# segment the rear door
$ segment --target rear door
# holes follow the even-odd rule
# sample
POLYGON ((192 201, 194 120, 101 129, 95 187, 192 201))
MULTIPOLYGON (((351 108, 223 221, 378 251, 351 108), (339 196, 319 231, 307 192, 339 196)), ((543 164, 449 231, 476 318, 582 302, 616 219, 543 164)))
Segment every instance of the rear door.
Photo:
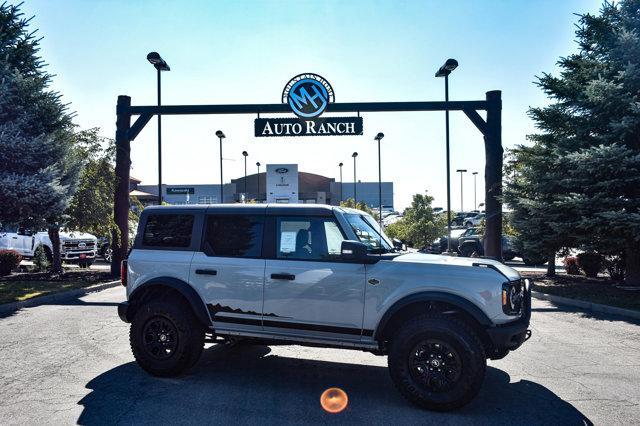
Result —
POLYGON ((204 234, 200 251, 196 252, 191 263, 190 281, 199 291, 207 305, 216 330, 224 330, 249 332, 262 330, 261 322, 265 261, 262 257, 262 246, 264 223, 264 210, 252 209, 235 209, 235 213, 223 210, 205 215, 204 234))
POLYGON ((340 260, 340 245, 346 237, 334 217, 277 216, 268 218, 275 232, 275 255, 266 260, 263 318, 264 330, 274 333, 312 338, 350 340, 361 340, 365 278, 365 266, 361 264, 347 263, 340 260))

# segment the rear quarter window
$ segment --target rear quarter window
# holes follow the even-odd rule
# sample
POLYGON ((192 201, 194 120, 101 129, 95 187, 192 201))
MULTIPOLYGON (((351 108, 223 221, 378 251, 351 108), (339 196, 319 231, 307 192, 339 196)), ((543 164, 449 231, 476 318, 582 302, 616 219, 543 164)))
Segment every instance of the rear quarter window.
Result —
POLYGON ((191 244, 194 216, 189 214, 150 214, 147 218, 143 232, 142 243, 142 247, 179 248, 188 248, 191 244))

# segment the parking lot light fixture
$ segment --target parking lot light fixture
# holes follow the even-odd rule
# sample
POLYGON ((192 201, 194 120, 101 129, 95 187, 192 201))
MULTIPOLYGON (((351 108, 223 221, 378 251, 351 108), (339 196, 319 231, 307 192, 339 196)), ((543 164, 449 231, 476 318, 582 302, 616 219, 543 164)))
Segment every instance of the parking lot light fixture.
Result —
POLYGON ((342 203, 343 199, 343 178, 342 171, 343 163, 341 162, 337 165, 339 166, 340 174, 340 203, 342 203))
POLYGON ((257 200, 259 203, 260 199, 260 168, 261 164, 260 162, 256 162, 257 170, 257 200))
POLYGON ((219 139, 220 151, 220 204, 224 204, 223 191, 223 167, 222 146, 222 140, 227 137, 226 136, 221 130, 217 130, 215 134, 219 139))
MULTIPOLYGON (((449 132, 449 114, 448 105, 445 111, 446 143, 446 166, 447 198, 447 228, 448 232, 447 245, 447 252, 451 254, 451 217, 450 174, 450 150, 449 141, 450 137, 449 132)), ((449 100, 448 83, 448 78, 450 73, 457 68, 458 64, 457 60, 450 58, 439 68, 434 77, 444 77, 445 81, 445 102, 448 104, 449 100)))
POLYGON ((462 212, 464 211, 463 204, 463 173, 465 173, 468 171, 465 169, 457 169, 456 172, 460 173, 460 177, 461 181, 460 180, 461 186, 461 207, 460 211, 462 212))
MULTIPOLYGON (((157 52, 150 52, 147 56, 147 60, 157 69, 157 102, 158 106, 161 106, 161 71, 170 71, 170 67, 168 65, 157 52)), ((162 205, 162 162, 161 139, 162 141, 161 132, 161 114, 158 114, 158 205, 162 205)))
POLYGON ((476 180, 478 173, 479 172, 472 172, 472 174, 474 178, 474 210, 478 210, 477 201, 476 194, 477 196, 476 187, 476 180))
POLYGON ((382 202, 381 179, 381 146, 380 142, 384 137, 384 133, 380 132, 375 136, 374 140, 377 141, 378 147, 378 164, 379 178, 378 182, 379 196, 379 212, 378 210, 379 218, 379 222, 380 230, 382 230, 382 202))
POLYGON ((356 181, 357 183, 356 176, 356 159, 358 155, 357 151, 352 154, 354 165, 354 184, 353 182, 354 188, 354 207, 357 207, 357 188, 356 181))
POLYGON ((247 151, 243 151, 242 154, 244 157, 244 187, 245 201, 246 203, 247 191, 247 161, 248 153, 247 151))

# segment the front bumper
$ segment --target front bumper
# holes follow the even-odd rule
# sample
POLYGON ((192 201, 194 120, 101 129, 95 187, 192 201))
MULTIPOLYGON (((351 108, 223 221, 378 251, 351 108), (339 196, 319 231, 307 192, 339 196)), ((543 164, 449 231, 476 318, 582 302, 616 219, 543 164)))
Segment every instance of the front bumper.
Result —
POLYGON ((65 251, 61 253, 61 257, 63 261, 70 262, 76 262, 83 261, 94 260, 96 256, 96 251, 65 251))
POLYGON ((529 280, 525 280, 525 291, 521 318, 515 321, 489 328, 486 330, 494 348, 500 350, 504 349, 511 350, 515 350, 531 336, 531 331, 529 329, 531 314, 531 286, 529 280))
POLYGON ((129 323, 130 321, 128 318, 127 314, 129 310, 129 306, 130 306, 129 302, 125 301, 118 304, 118 315, 123 322, 129 323))

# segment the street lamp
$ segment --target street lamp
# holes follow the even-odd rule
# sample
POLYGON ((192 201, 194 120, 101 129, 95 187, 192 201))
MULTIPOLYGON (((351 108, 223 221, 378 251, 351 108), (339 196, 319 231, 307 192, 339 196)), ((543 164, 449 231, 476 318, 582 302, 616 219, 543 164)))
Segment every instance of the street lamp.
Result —
POLYGON ((343 179, 342 170, 343 164, 341 161, 338 166, 339 166, 340 174, 340 204, 343 200, 343 179))
POLYGON ((463 212, 464 211, 463 204, 463 173, 465 173, 468 171, 465 169, 458 169, 455 171, 460 173, 461 185, 461 210, 459 211, 463 212))
POLYGON ((261 163, 260 162, 256 162, 257 170, 258 170, 257 177, 257 200, 259 203, 260 199, 260 167, 261 163))
MULTIPOLYGON (((157 69, 157 102, 158 106, 161 106, 161 71, 170 71, 170 68, 157 52, 150 52, 147 56, 147 60, 157 69)), ((158 205, 162 205, 162 166, 161 143, 161 114, 158 112, 158 205)))
POLYGON ((248 155, 247 151, 243 151, 242 154, 244 157, 244 191, 245 201, 246 203, 247 193, 247 157, 248 155))
POLYGON ((375 136, 374 140, 378 142, 378 146, 379 180, 378 184, 379 188, 379 224, 381 230, 382 228, 382 201, 381 178, 381 147, 380 143, 384 136, 383 132, 380 132, 375 136))
POLYGON ((476 189, 476 180, 478 173, 479 172, 472 172, 472 174, 474 178, 474 210, 477 210, 477 206, 476 189))
POLYGON ((354 163, 354 207, 357 207, 357 196, 356 175, 356 158, 358 155, 357 151, 356 153, 355 151, 352 155, 354 163))
MULTIPOLYGON (((447 184, 447 226, 448 230, 447 247, 447 251, 451 253, 451 219, 450 186, 450 160, 449 137, 449 110, 447 104, 447 108, 445 111, 446 135, 446 162, 447 184)), ((445 101, 448 105, 449 98, 448 93, 448 77, 451 72, 457 68, 458 62, 454 59, 449 59, 439 68, 434 77, 445 77, 445 101)))
POLYGON ((218 138, 219 138, 220 146, 220 203, 224 205, 223 190, 223 168, 222 159, 223 161, 222 154, 222 140, 226 137, 224 133, 220 130, 219 130, 215 133, 218 138))

